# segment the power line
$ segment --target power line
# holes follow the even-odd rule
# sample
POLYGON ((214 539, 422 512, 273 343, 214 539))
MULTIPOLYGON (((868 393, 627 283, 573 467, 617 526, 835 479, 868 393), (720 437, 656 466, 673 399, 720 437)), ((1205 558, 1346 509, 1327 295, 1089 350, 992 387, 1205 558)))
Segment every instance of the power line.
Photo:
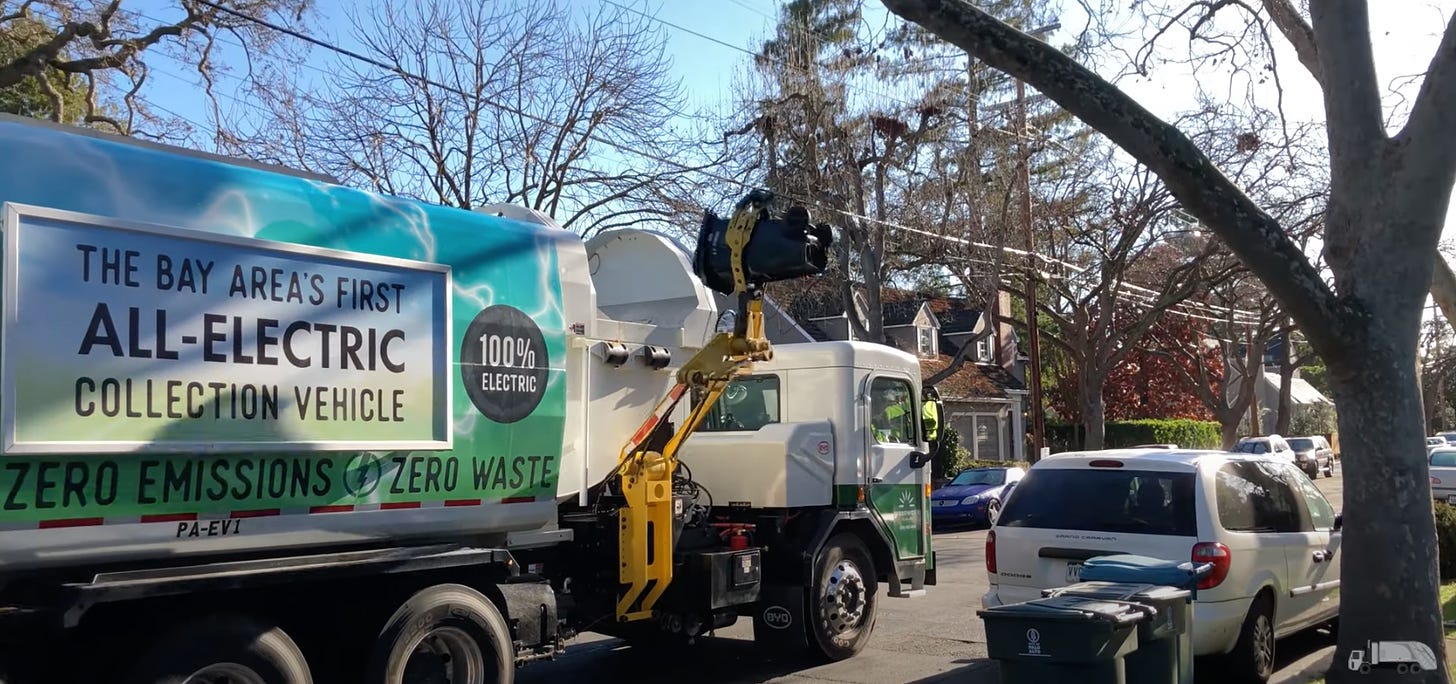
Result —
MULTIPOLYGON (((249 21, 321 48, 379 68, 396 75, 430 85, 468 100, 473 96, 462 90, 384 63, 303 33, 222 5, 212 0, 197 0, 198 2, 243 20, 249 21)), ((993 245, 936 233, 831 207, 826 207, 806 197, 797 196, 788 192, 778 192, 782 197, 841 216, 980 249, 999 250, 1006 254, 1038 259, 1047 264, 1068 268, 1080 273, 1086 269, 1072 263, 1007 246, 993 245)), ((690 173, 700 173, 714 180, 745 189, 754 189, 750 184, 709 171, 703 167, 692 167, 675 160, 623 145, 590 133, 585 138, 619 151, 633 154, 690 173)), ((493 101, 486 101, 487 105, 544 125, 559 125, 534 114, 493 101)), ((1158 291, 1129 284, 1123 284, 1128 288, 1156 295, 1158 291)), ((604 0, 608 3, 639 14, 637 10, 620 5, 613 0, 604 0)), ((1225 310, 1253 316, 1250 312, 1226 309, 1225 310)), ((748 53, 744 48, 733 47, 748 53)), ((575 129, 568 129, 580 135, 575 129)), ((669 26, 677 25, 665 22, 669 26)))

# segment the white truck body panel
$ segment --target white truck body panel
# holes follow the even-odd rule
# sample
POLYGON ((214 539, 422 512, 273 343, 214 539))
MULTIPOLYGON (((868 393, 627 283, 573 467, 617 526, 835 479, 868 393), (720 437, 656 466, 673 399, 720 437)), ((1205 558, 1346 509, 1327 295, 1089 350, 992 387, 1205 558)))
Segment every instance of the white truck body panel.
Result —
MULTIPOLYGON (((482 210, 480 230, 507 229, 524 238, 540 264, 553 264, 561 296, 551 303, 566 330, 566 352, 557 381, 565 383, 564 424, 555 492, 530 497, 421 502, 414 508, 389 508, 374 504, 275 509, 258 518, 245 511, 148 516, 136 515, 36 523, 0 521, 0 573, 40 568, 274 550, 311 550, 340 545, 379 545, 402 539, 505 543, 506 537, 556 529, 557 500, 577 496, 614 467, 619 449, 673 382, 673 371, 711 336, 717 313, 711 296, 693 275, 685 253, 664 236, 633 230, 616 231, 585 242, 539 214, 510 206, 482 210), (619 368, 596 356, 603 340, 625 344, 632 356, 619 368), (639 356, 645 343, 667 348, 672 360, 664 369, 650 368, 639 356)), ((0 122, 0 145, 15 157, 55 162, 22 171, 32 178, 0 175, 0 203, 17 202, 79 212, 92 216, 254 238, 263 226, 332 225, 329 211, 343 206, 370 212, 367 230, 408 247, 408 257, 428 262, 445 241, 468 242, 460 233, 430 233, 430 212, 447 212, 455 230, 472 221, 457 210, 428 207, 204 155, 10 119, 0 122), (139 191, 159 186, 155 178, 182 172, 191 188, 180 202, 148 201, 139 191)), ((454 295, 475 300, 483 288, 456 280, 454 295)), ((471 401, 457 389, 452 406, 471 401)), ((380 488, 393 475, 386 464, 380 488)), ((116 454, 118 460, 139 458, 133 454, 116 454)), ((392 453, 376 453, 387 464, 392 453)))

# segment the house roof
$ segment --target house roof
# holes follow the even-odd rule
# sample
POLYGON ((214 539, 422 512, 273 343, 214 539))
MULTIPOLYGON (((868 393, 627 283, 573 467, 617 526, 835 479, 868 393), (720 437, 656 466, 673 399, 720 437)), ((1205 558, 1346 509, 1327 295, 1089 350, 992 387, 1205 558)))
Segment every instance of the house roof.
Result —
POLYGON ((1025 390, 1026 386, 1006 369, 994 363, 979 363, 975 365, 989 380, 1005 390, 1025 390))
MULTIPOLYGON (((950 401, 989 398, 1003 398, 1007 396, 1005 390, 989 377, 983 364, 963 363, 955 373, 939 382, 936 386, 943 400, 950 401)), ((922 378, 927 378, 945 369, 953 357, 943 355, 937 359, 921 359, 922 378)))
MULTIPOLYGON (((885 288, 882 295, 883 324, 888 327, 912 324, 922 306, 928 307, 939 323, 942 334, 968 333, 974 330, 983 314, 981 308, 961 299, 905 290, 885 288)), ((804 318, 815 318, 844 315, 844 308, 837 294, 833 292, 833 296, 821 297, 806 297, 798 302, 797 313, 804 318)))
MULTIPOLYGON (((1295 405, 1303 405, 1324 403, 1328 404, 1332 402, 1306 381, 1301 378, 1296 377, 1291 380, 1290 390, 1291 400, 1295 405)), ((1277 392, 1281 385, 1281 377, 1280 373, 1264 372, 1264 380, 1277 392)))

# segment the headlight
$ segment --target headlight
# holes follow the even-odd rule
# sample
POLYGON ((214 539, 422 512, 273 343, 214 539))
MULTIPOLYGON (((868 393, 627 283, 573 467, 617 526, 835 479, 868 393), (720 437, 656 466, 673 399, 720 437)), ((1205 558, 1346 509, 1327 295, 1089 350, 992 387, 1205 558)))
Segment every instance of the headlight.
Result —
POLYGON ((976 494, 965 497, 961 502, 961 505, 970 505, 974 504, 978 502, 983 498, 983 494, 976 494))

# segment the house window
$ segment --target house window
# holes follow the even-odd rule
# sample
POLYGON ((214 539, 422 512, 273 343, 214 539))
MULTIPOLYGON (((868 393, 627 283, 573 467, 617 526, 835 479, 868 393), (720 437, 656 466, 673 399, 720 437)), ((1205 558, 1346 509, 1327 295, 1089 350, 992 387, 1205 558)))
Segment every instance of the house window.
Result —
POLYGON ((923 326, 918 328, 918 352, 921 357, 930 358, 937 356, 936 341, 935 332, 933 328, 923 326))
POLYGON ((976 357, 978 361, 985 362, 989 362, 991 359, 989 339, 985 338, 982 338, 976 341, 976 357))
POLYGON ((728 385, 718 402, 705 418, 700 430, 706 432, 756 431, 766 425, 780 422, 780 380, 776 375, 738 377, 728 385))

